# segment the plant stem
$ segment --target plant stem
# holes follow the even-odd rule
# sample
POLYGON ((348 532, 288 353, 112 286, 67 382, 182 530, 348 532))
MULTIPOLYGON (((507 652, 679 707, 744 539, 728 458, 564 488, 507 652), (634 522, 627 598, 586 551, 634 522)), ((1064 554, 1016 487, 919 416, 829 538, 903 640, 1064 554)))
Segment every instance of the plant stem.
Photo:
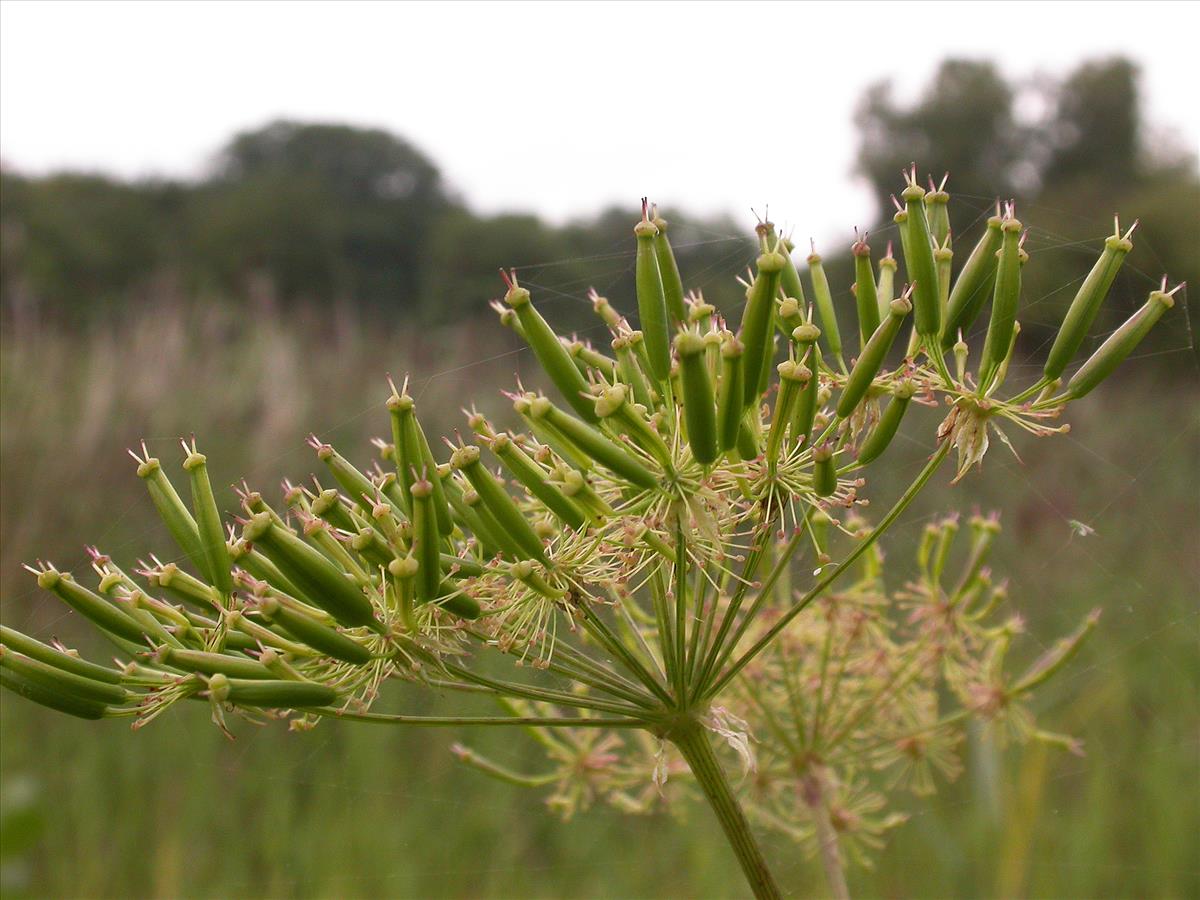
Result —
MULTIPOLYGON (((735 630, 733 635, 724 645, 707 675, 712 679, 732 654, 768 598, 776 583, 789 566, 803 536, 804 530, 797 528, 788 542, 780 552, 776 563, 765 579, 760 584, 757 596, 735 630)), ((707 682, 701 685, 697 695, 702 694, 708 687, 707 682)))
POLYGON ((947 439, 940 446, 902 496, 866 538, 858 544, 844 560, 831 572, 823 578, 788 611, 709 688, 704 696, 709 697, 714 696, 754 657, 773 642, 779 633, 873 544, 899 517, 926 484, 949 453, 952 443, 947 439))
POLYGON ((323 714, 335 719, 343 719, 369 723, 431 727, 476 726, 518 726, 584 728, 647 728, 647 724, 639 719, 617 717, 595 718, 570 716, 554 717, 530 716, 462 716, 454 717, 398 715, 374 713, 356 713, 334 710, 318 710, 323 714))
POLYGON ((821 863, 832 897, 836 900, 851 900, 845 877, 837 833, 833 826, 819 776, 810 774, 804 781, 804 796, 812 814, 815 825, 821 863))
POLYGON ((758 900, 778 900, 781 894, 750 828, 749 824, 714 753, 706 731, 696 720, 690 720, 673 732, 670 737, 685 759, 717 818, 737 858, 750 887, 758 900))

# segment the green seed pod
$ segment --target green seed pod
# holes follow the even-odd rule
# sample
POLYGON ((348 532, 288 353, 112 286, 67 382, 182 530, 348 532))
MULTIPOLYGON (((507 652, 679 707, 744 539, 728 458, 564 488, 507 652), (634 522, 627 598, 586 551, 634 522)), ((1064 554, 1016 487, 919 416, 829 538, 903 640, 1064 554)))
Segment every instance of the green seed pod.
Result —
POLYGON ((158 459, 149 455, 143 443, 143 457, 138 457, 131 449, 130 454, 138 464, 137 476, 145 481, 152 500, 161 518, 176 543, 196 568, 207 577, 205 556, 202 550, 200 536, 196 522, 164 472, 158 459))
POLYGON ((119 672, 87 661, 71 653, 64 652, 8 627, 0 624, 0 644, 26 656, 57 668, 92 680, 119 685, 121 677, 119 672))
POLYGON ((441 595, 438 599, 437 604, 440 608, 461 618, 468 620, 475 620, 482 614, 482 609, 478 601, 465 593, 458 587, 448 581, 442 581, 441 595))
POLYGON ((588 374, 588 366, 579 355, 582 348, 582 343, 576 340, 568 340, 560 336, 559 339, 565 349, 580 373, 586 381, 588 374))
POLYGON ((587 520, 583 511, 554 485, 549 482, 540 468, 507 434, 496 435, 489 445, 491 450, 515 478, 556 516, 571 528, 579 531, 585 527, 587 520))
POLYGON ((455 480, 448 480, 446 484, 448 497, 453 507, 466 526, 466 530, 477 539, 483 558, 492 558, 504 552, 512 554, 518 551, 510 545, 502 543, 496 532, 500 529, 493 517, 484 508, 477 492, 468 485, 463 490, 455 480))
POLYGON ((208 675, 220 673, 229 676, 252 679, 269 679, 274 676, 269 669, 256 660, 224 654, 193 650, 179 649, 161 645, 154 653, 154 660, 158 665, 208 675))
POLYGON ((870 248, 864 239, 858 239, 851 247, 855 268, 855 294, 859 325, 860 347, 864 346, 881 322, 876 286, 870 256, 870 248))
POLYGON ((791 254, 794 249, 794 243, 785 237, 776 249, 784 258, 785 264, 780 276, 780 286, 785 297, 794 298, 801 307, 806 301, 801 279, 793 258, 791 254))
POLYGON ((209 691, 214 700, 242 706, 279 709, 309 708, 334 705, 338 699, 338 693, 329 686, 312 682, 287 680, 243 680, 218 674, 209 679, 208 685, 209 691))
POLYGON ((415 584, 418 602, 427 602, 436 599, 442 578, 439 551, 439 537, 432 505, 432 486, 429 481, 421 479, 414 482, 412 486, 413 510, 413 555, 419 564, 415 584))
POLYGON ((105 631, 139 645, 145 642, 145 629, 127 613, 110 602, 74 581, 70 573, 61 572, 48 565, 41 571, 30 569, 37 577, 39 586, 54 593, 70 607, 105 631))
POLYGON ((816 342, 819 332, 810 322, 794 331, 793 336, 801 347, 807 348, 801 358, 806 360, 810 376, 804 384, 795 406, 791 427, 791 436, 794 441, 807 443, 810 438, 817 410, 820 405, 819 396, 820 391, 819 374, 821 366, 820 349, 816 342))
POLYGON ((947 243, 935 248, 934 255, 938 285, 938 297, 940 321, 944 323, 948 315, 948 300, 952 275, 953 252, 947 243))
POLYGON ((166 630, 154 613, 170 607, 160 601, 155 601, 148 597, 139 588, 132 591, 113 597, 114 602, 139 624, 148 641, 152 643, 164 643, 174 646, 182 646, 181 642, 172 634, 166 630))
POLYGON ((365 665, 372 659, 371 652, 363 645, 333 628, 302 612, 288 607, 275 598, 267 597, 260 603, 259 610, 267 620, 283 628, 300 642, 329 657, 357 665, 365 665))
POLYGON ((940 584, 945 568, 949 553, 959 529, 958 514, 953 514, 941 522, 938 528, 938 539, 929 573, 932 583, 940 584))
POLYGON ((259 660, 279 679, 303 681, 304 677, 272 648, 266 648, 259 655, 259 660))
POLYGON ((663 287, 667 311, 676 323, 682 323, 687 321, 684 299, 684 291, 675 256, 667 236, 668 222, 657 214, 656 208, 652 212, 652 223, 658 231, 653 238, 654 250, 663 287))
POLYGON ((372 605, 359 587, 334 566, 330 560, 287 528, 275 524, 267 514, 261 513, 252 517, 243 530, 244 539, 260 547, 268 558, 277 565, 287 578, 297 585, 307 598, 330 614, 343 625, 380 627, 375 619, 372 605))
POLYGON ((745 410, 743 380, 743 346, 734 335, 728 335, 721 348, 722 360, 722 372, 719 384, 718 427, 718 444, 721 451, 725 453, 737 444, 739 427, 745 410))
POLYGON ((570 405, 588 421, 593 421, 588 396, 588 383, 557 336, 532 304, 529 291, 519 286, 515 271, 508 273, 501 270, 501 275, 508 289, 504 301, 515 310, 525 332, 526 339, 546 374, 570 405))
POLYGON ((888 313, 891 300, 895 298, 895 276, 898 266, 893 254, 893 245, 889 240, 885 256, 879 262, 879 274, 876 295, 878 307, 878 322, 882 320, 888 313))
POLYGON ((596 292, 594 288, 589 288, 588 297, 592 302, 593 310, 602 320, 607 325, 611 328, 616 328, 621 322, 622 318, 620 314, 612 307, 607 298, 601 296, 596 292))
POLYGON ((1020 271, 1020 247, 1022 224, 1012 216, 1011 211, 1002 224, 1002 240, 995 282, 990 322, 983 349, 980 373, 980 385, 986 388, 1009 348, 1019 302, 1021 278, 1020 271))
POLYGON ((404 500, 404 510, 411 512, 411 485, 416 473, 420 471, 423 463, 413 429, 415 419, 414 402, 407 392, 407 381, 401 390, 397 391, 394 383, 389 380, 392 392, 387 402, 393 439, 393 455, 397 477, 404 500))
POLYGON ((1113 372, 1116 368, 1141 341, 1166 310, 1174 306, 1174 293, 1183 287, 1183 283, 1167 292, 1165 276, 1161 288, 1151 292, 1145 304, 1128 319, 1084 362, 1068 383, 1065 398, 1077 399, 1086 395, 1113 372))
POLYGON ((316 450, 318 458, 325 464, 341 488, 360 509, 369 514, 375 504, 378 493, 374 482, 338 453, 331 445, 323 443, 314 435, 310 435, 308 443, 316 450))
POLYGON ((566 592, 551 585, 529 560, 522 560, 512 564, 509 569, 509 574, 536 592, 550 599, 557 600, 562 598, 566 592))
POLYGON ((205 563, 203 570, 214 586, 226 597, 233 591, 232 566, 218 509, 207 472, 206 456, 197 452, 194 441, 190 448, 184 443, 185 458, 183 466, 190 474, 192 502, 201 552, 205 563))
POLYGON ((653 407, 653 396, 645 375, 640 366, 633 350, 628 336, 618 336, 612 340, 612 346, 617 356, 617 374, 621 381, 633 391, 635 401, 649 409, 653 407))
POLYGON ((540 397, 531 404, 530 412, 534 419, 543 419, 584 454, 638 487, 648 489, 657 487, 658 479, 641 461, 615 443, 595 428, 570 416, 550 403, 546 398, 540 397))
POLYGON ((526 556, 547 564, 544 547, 527 519, 510 496, 479 460, 479 447, 467 446, 456 449, 451 458, 451 467, 462 471, 481 498, 482 504, 494 518, 502 532, 496 536, 502 541, 511 541, 520 552, 519 556, 526 556))
POLYGON ((312 604, 311 600, 291 579, 287 578, 271 560, 244 540, 239 538, 234 545, 242 551, 237 557, 237 563, 253 577, 265 583, 274 589, 295 599, 312 604))
POLYGON ((1065 666, 1078 652, 1097 624, 1101 614, 1100 609, 1094 609, 1088 614, 1080 628, 1074 633, 1059 640, 1036 661, 1025 674, 1018 679, 1012 689, 1012 693, 1018 695, 1028 692, 1044 682, 1065 666))
POLYGON ((443 571, 448 577, 461 578, 480 577, 484 572, 484 568, 476 560, 464 558, 450 554, 442 553, 440 557, 440 564, 443 571))
MULTIPOLYGON (((313 655, 312 649, 284 637, 257 621, 247 617, 241 608, 225 614, 224 618, 227 628, 225 649, 236 649, 240 650, 255 649, 257 644, 275 653, 287 653, 301 658, 313 655), (248 646, 243 647, 240 641, 227 639, 233 633, 250 639, 248 646)), ((259 659, 270 669, 275 670, 264 660, 259 659)))
POLYGON ((823 268, 822 258, 814 249, 807 259, 821 331, 825 336, 831 353, 837 361, 842 359, 842 344, 835 310, 827 278, 823 268))
POLYGON ((248 515, 252 515, 262 512, 267 512, 277 524, 286 524, 283 519, 263 500, 262 495, 255 491, 241 490, 240 493, 242 502, 242 506, 248 515))
MULTIPOLYGON (((328 524, 318 519, 307 517, 302 520, 302 532, 304 537, 344 572, 349 574, 361 588, 368 590, 373 586, 370 575, 349 552, 340 540, 331 535, 328 524)), ((390 507, 384 502, 373 509, 378 512, 381 507, 391 515, 390 507)))
POLYGON ((602 390, 594 405, 597 415, 613 432, 625 434, 638 446, 651 455, 668 471, 673 471, 673 461, 670 450, 661 436, 651 425, 645 414, 644 408, 635 408, 627 402, 627 389, 622 383, 602 390))
POLYGON ((906 261, 910 258, 911 254, 908 248, 909 232, 907 225, 908 219, 908 214, 905 208, 893 194, 891 199, 897 210, 893 217, 893 221, 897 228, 901 243, 902 254, 906 261))
POLYGON ((966 342, 962 338, 960 333, 959 339, 953 346, 953 352, 955 360, 957 380, 960 384, 964 382, 969 352, 969 348, 966 342))
POLYGON ((770 364, 771 344, 776 298, 778 294, 781 273, 785 265, 785 257, 777 251, 764 246, 763 252, 756 261, 757 274, 750 289, 741 324, 740 339, 744 347, 743 366, 743 379, 744 405, 749 406, 755 403, 761 392, 764 368, 770 364))
MULTIPOLYGON (((635 267, 635 283, 641 329, 645 336, 650 371, 659 383, 668 381, 671 367, 668 330, 668 312, 664 286, 657 259, 655 248, 657 229, 650 220, 647 200, 643 198, 643 217, 634 228, 637 244, 635 267)), ((589 417, 584 417, 589 421, 594 421, 589 417)))
POLYGON ((898 430, 901 421, 915 391, 912 381, 904 380, 893 386, 891 399, 871 432, 863 441, 858 451, 857 461, 862 465, 870 464, 887 449, 898 430))
POLYGON ((781 300, 777 307, 777 317, 779 326, 784 332, 789 334, 804 323, 801 305, 795 298, 789 296, 781 300))
POLYGON ((971 252, 962 270, 954 281, 947 301, 947 312, 942 335, 942 348, 949 348, 961 332, 967 331, 976 319, 988 295, 988 282, 994 277, 997 261, 997 252, 1001 247, 1003 218, 998 215, 988 218, 986 230, 971 252))
POLYGON ((905 203, 906 218, 903 226, 907 233, 903 246, 907 271, 911 285, 915 327, 917 334, 924 337, 940 335, 940 309, 938 301, 938 286, 933 247, 923 203, 925 192, 917 183, 914 166, 907 185, 901 195, 905 203))
POLYGON ((201 612, 211 612, 215 606, 219 606, 220 596, 214 588, 183 570, 174 563, 165 563, 145 573, 150 584, 166 590, 173 596, 189 604, 201 612))
POLYGON ((939 529, 935 523, 930 522, 925 525, 916 555, 918 567, 924 572, 928 572, 933 550, 939 535, 939 529))
POLYGON ((96 720, 104 717, 106 712, 104 704, 55 690, 21 676, 6 667, 0 667, 0 685, 29 700, 43 706, 81 718, 96 720))
POLYGON ((1132 249, 1131 235, 1138 222, 1124 235, 1115 234, 1106 239, 1104 249, 1073 299, 1049 353, 1043 370, 1046 380, 1059 378, 1079 348, 1114 281, 1126 256, 1132 249))
POLYGON ((699 335, 685 331, 676 336, 675 346, 680 362, 684 411, 688 441, 695 459, 705 467, 714 462, 719 454, 717 432, 716 407, 712 385, 704 358, 705 342, 699 335))
POLYGON ((813 375, 806 367, 791 360, 785 360, 777 366, 779 377, 779 388, 767 440, 766 457, 768 464, 773 467, 777 462, 783 439, 793 419, 795 406, 804 388, 813 375))
POLYGON ((893 301, 888 316, 871 336, 851 370, 836 406, 837 416, 847 419, 866 394, 873 380, 880 370, 906 316, 913 307, 908 298, 911 288, 903 296, 893 301))
POLYGON ((48 691, 100 704, 123 704, 129 697, 130 693, 117 684, 97 680, 65 670, 49 663, 15 652, 7 645, 0 648, 0 666, 21 678, 38 685, 48 691))
POLYGON ((924 195, 923 200, 926 210, 926 216, 933 241, 936 246, 950 248, 951 233, 948 209, 950 194, 944 189, 948 176, 948 172, 939 186, 935 187, 931 177, 929 182, 930 186, 929 192, 924 195))
POLYGON ((750 416, 743 416, 738 425, 738 432, 736 442, 736 447, 739 457, 744 461, 753 461, 760 455, 759 436, 748 420, 750 416))
POLYGON ((615 360, 597 351, 589 345, 579 341, 572 341, 569 350, 574 358, 588 368, 595 369, 609 379, 613 377, 616 371, 616 364, 615 360))
POLYGON ((817 342, 821 334, 820 329, 810 321, 805 321, 795 327, 791 333, 792 339, 800 350, 802 356, 811 353, 815 358, 820 356, 817 342))
POLYGON ((525 331, 518 318, 516 313, 513 309, 506 307, 498 301, 490 301, 489 305, 497 314, 502 325, 512 330, 523 340, 528 344, 528 338, 525 331))
POLYGON ((418 626, 415 616, 415 582, 419 567, 417 560, 411 556, 395 559, 386 567, 391 578, 390 591, 385 590, 385 601, 391 601, 393 606, 398 606, 405 630, 416 633, 418 626))
POLYGON ((449 504, 444 491, 443 479, 440 475, 441 470, 433 455, 425 434, 414 412, 412 424, 419 453, 433 489, 432 498, 440 534, 450 535, 454 529, 449 504))
POLYGON ((374 525, 391 550, 402 552, 407 552, 411 545, 413 533, 413 528, 411 520, 398 518, 393 507, 385 502, 379 502, 371 510, 371 517, 374 525))
POLYGON ((312 501, 308 510, 311 514, 320 518, 335 528, 349 532, 355 532, 358 527, 346 508, 341 502, 340 495, 336 489, 331 488, 321 491, 312 501))
POLYGON ((836 491, 837 483, 837 475, 834 460, 832 445, 827 442, 814 449, 812 456, 814 465, 813 472, 813 490, 819 496, 830 496, 836 491))

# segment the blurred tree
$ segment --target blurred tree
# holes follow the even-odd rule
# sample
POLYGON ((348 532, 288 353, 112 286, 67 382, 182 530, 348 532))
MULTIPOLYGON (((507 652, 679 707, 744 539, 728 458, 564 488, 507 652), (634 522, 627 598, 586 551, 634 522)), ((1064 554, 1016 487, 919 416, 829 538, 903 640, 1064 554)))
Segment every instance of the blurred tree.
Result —
POLYGON ((905 109, 893 98, 890 82, 878 82, 867 89, 854 118, 861 132, 856 169, 869 180, 873 195, 883 200, 896 191, 900 171, 914 160, 931 173, 953 172, 952 191, 963 197, 972 196, 986 203, 989 197, 1011 195, 1029 173, 1021 171, 1022 151, 1028 136, 1013 117, 1014 91, 990 61, 945 60, 915 104, 905 109))
POLYGON ((1043 181, 1048 184, 1085 180, 1105 180, 1113 190, 1134 183, 1143 170, 1143 160, 1139 143, 1140 125, 1140 101, 1137 84, 1138 68, 1128 60, 1119 58, 1086 63, 1065 79, 1057 92, 1057 103, 1048 126, 1052 147, 1051 154, 1042 174, 1043 181))
MULTIPOLYGON (((382 130, 279 121, 235 136, 218 154, 209 177, 197 183, 122 182, 95 175, 65 174, 34 178, 0 170, 0 308, 9 320, 51 315, 62 321, 118 303, 139 304, 201 294, 238 300, 266 297, 284 305, 350 302, 371 313, 451 320, 499 293, 496 267, 515 264, 544 301, 579 311, 560 320, 567 327, 594 328, 585 298, 590 285, 619 304, 633 296, 630 233, 638 212, 633 203, 558 227, 527 215, 476 216, 450 196, 435 165, 411 144, 382 130)), ((1023 346, 1036 350, 1087 269, 1104 234, 1079 231, 1120 210, 1124 221, 1143 218, 1136 248, 1096 329, 1097 334, 1143 298, 1150 279, 1163 273, 1200 284, 1194 247, 1200 243, 1200 188, 1194 158, 1173 148, 1169 140, 1146 137, 1136 66, 1120 58, 1086 63, 1060 81, 1013 83, 988 61, 947 59, 912 104, 898 102, 886 81, 868 88, 855 116, 862 136, 855 167, 883 203, 878 216, 890 220, 886 198, 899 184, 899 170, 913 160, 936 177, 950 170, 951 214, 960 263, 994 197, 1015 197, 1031 231, 1030 252, 1051 252, 1058 264, 1041 266, 1024 288, 1032 306, 1023 316, 1023 346)), ((753 246, 728 220, 698 220, 664 208, 684 282, 728 314, 745 299, 733 278, 753 256, 753 246)), ((824 246, 831 287, 848 310, 849 258, 824 246)), ((1153 340, 1170 340, 1170 329, 1160 329, 1153 340)))
POLYGON ((77 314, 119 303, 144 294, 178 251, 180 235, 173 224, 184 198, 181 186, 168 183, 125 184, 95 175, 63 174, 32 180, 7 172, 0 175, 0 227, 5 248, 0 256, 0 288, 5 306, 19 303, 29 306, 45 302, 77 314))
POLYGON ((429 243, 421 291, 427 317, 444 320, 465 309, 472 309, 482 316, 488 299, 502 296, 505 291, 497 270, 502 267, 519 266, 523 274, 528 263, 567 259, 572 250, 561 232, 546 225, 533 215, 509 214, 490 217, 478 217, 460 209, 443 216, 433 230, 429 243))
POLYGON ((437 219, 450 207, 437 168, 409 143, 382 130, 280 121, 237 135, 219 155, 213 179, 206 187, 195 225, 212 257, 211 265, 227 279, 225 287, 236 290, 238 276, 268 272, 283 300, 348 298, 388 310, 413 310, 416 306, 424 254, 437 219))

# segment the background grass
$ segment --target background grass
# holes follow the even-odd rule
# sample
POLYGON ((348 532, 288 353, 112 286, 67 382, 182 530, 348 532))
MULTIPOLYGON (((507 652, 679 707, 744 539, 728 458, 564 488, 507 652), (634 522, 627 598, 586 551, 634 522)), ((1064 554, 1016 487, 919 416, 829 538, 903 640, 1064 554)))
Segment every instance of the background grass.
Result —
MULTIPOLYGON (((859 896, 1183 897, 1200 895, 1198 767, 1200 699, 1197 461, 1200 457, 1200 407, 1195 378, 1164 380, 1155 357, 1131 361, 1117 379, 1071 410, 1072 434, 1040 440, 1013 435, 1023 465, 996 443, 984 469, 953 489, 943 475, 897 528, 889 550, 905 560, 927 517, 938 510, 1000 507, 1006 523, 993 568, 1010 579, 1010 606, 1027 621, 1026 657, 1071 628, 1094 605, 1105 609, 1101 626, 1081 656, 1039 696, 1040 723, 1085 739, 1085 759, 1035 748, 1010 750, 995 762, 988 748, 968 747, 968 774, 927 802, 903 801, 913 819, 893 834, 874 871, 852 873, 851 886, 859 896), (1091 526, 1096 533, 1081 537, 1071 519, 1091 526)), ((376 729, 337 722, 303 734, 239 724, 235 743, 222 738, 200 705, 179 709, 135 735, 121 724, 76 722, 0 695, 0 775, 6 787, 4 896, 535 897, 738 896, 745 892, 736 866, 703 808, 683 810, 684 826, 594 808, 559 826, 535 794, 499 784, 454 763, 447 747, 465 737, 501 761, 535 767, 539 752, 522 735, 376 729)), ((274 497, 280 476, 302 479, 316 467, 303 438, 311 428, 360 461, 369 457, 368 437, 386 431, 384 372, 413 372, 423 415, 439 434, 461 424, 458 408, 470 399, 503 422, 506 403, 495 394, 529 363, 482 313, 476 331, 391 331, 338 313, 304 319, 169 307, 65 337, 51 330, 4 334, 0 347, 2 615, 5 623, 103 655, 107 652, 64 606, 38 593, 18 565, 40 554, 82 574, 85 539, 126 564, 151 550, 172 553, 123 448, 144 435, 152 452, 174 462, 178 436, 195 430, 218 486, 242 478, 274 497)), ((929 450, 938 414, 914 415, 873 496, 891 498, 929 450)), ((817 868, 792 847, 776 841, 771 849, 783 885, 797 897, 821 895, 817 868)), ((436 713, 441 699, 397 689, 392 705, 436 713)), ((1176 353, 1191 346, 1181 314, 1167 321, 1180 330, 1176 353)))

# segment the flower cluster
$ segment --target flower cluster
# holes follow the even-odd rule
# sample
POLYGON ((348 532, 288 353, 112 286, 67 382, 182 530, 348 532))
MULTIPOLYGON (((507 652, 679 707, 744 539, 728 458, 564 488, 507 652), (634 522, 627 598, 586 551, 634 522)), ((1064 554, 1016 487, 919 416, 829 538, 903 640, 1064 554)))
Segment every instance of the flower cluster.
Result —
POLYGON ((364 469, 324 442, 310 439, 325 480, 285 485, 280 506, 243 484, 240 517, 225 523, 195 440, 182 446, 188 502, 146 447, 133 455, 154 505, 180 550, 175 560, 144 559, 129 573, 94 549, 95 588, 44 562, 29 567, 41 586, 95 624, 121 655, 116 669, 84 661, 73 651, 3 628, 0 681, 29 699, 84 718, 125 717, 143 725, 180 700, 206 701, 221 728, 230 713, 308 728, 327 718, 426 725, 514 726, 535 732, 554 764, 548 775, 520 776, 460 747, 461 760, 514 782, 554 785, 552 804, 568 815, 600 797, 631 810, 647 809, 683 763, 717 814, 756 893, 771 897, 776 889, 709 739, 718 735, 750 765, 754 748, 761 759, 747 803, 753 820, 829 848, 840 834, 870 847, 894 821, 875 790, 877 772, 922 792, 936 773, 954 774, 955 716, 980 715, 1024 738, 1036 734, 1021 699, 1075 651, 1082 632, 1020 679, 1004 675, 1004 656, 1018 623, 990 623, 999 595, 980 566, 993 526, 978 523, 966 572, 954 583, 942 581, 955 523, 940 524, 921 553, 922 578, 897 593, 882 585, 876 544, 954 449, 961 476, 981 460, 1001 421, 1040 435, 1063 430, 1046 424, 1111 373, 1174 301, 1165 284, 1066 381, 1062 380, 1131 245, 1129 232, 1112 237, 1073 301, 1038 382, 1002 397, 1018 334, 1023 229, 1010 203, 994 217, 956 275, 945 188, 921 189, 912 168, 895 215, 908 282, 901 290, 891 247, 875 266, 865 237, 855 241, 854 334, 846 334, 818 253, 807 256, 807 289, 789 239, 763 221, 737 329, 699 295, 685 293, 664 221, 646 201, 635 229, 636 325, 595 293, 592 306, 611 333, 611 351, 555 334, 514 272, 501 272, 507 293, 494 306, 535 355, 550 393, 514 386, 511 419, 503 430, 474 411, 447 455, 426 436, 407 386, 393 387, 386 402, 391 428, 364 469), (933 456, 890 510, 864 525, 866 475, 881 464, 910 406, 949 406, 933 456), (496 700, 495 716, 418 717, 374 711, 382 684, 395 679, 496 700), (963 339, 991 299, 985 341, 974 352, 963 339), (792 586, 802 551, 817 562, 811 580, 792 586), (512 662, 514 675, 496 676, 493 657, 512 662), (858 582, 833 587, 849 571, 862 571, 858 582))

